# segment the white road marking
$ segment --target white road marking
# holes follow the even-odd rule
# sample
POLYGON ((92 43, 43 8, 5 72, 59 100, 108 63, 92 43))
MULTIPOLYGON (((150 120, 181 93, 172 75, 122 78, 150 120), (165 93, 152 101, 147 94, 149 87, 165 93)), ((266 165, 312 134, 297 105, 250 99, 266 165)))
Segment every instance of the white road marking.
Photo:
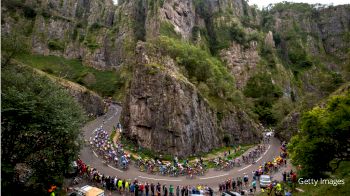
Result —
POLYGON ((270 149, 271 145, 269 145, 267 149, 263 155, 265 155, 268 151, 270 149))
POLYGON ((206 179, 210 179, 224 176, 227 176, 229 174, 224 174, 222 175, 214 176, 202 178, 199 179, 203 180, 206 179))
POLYGON ((162 179, 152 178, 141 176, 137 176, 140 178, 152 180, 161 181, 175 181, 178 182, 183 180, 177 179, 179 180, 171 179, 162 179))
POLYGON ((98 156, 95 152, 95 151, 92 150, 95 156, 98 158, 98 156))
POLYGON ((252 165, 252 164, 249 165, 237 171, 241 171, 246 169, 252 165))
POLYGON ((258 162, 261 158, 262 160, 262 155, 260 158, 255 161, 256 162, 258 162))
POLYGON ((120 172, 124 172, 123 171, 113 167, 109 165, 106 165, 109 167, 120 172))
POLYGON ((109 121, 115 116, 113 114, 111 117, 106 120, 109 121))

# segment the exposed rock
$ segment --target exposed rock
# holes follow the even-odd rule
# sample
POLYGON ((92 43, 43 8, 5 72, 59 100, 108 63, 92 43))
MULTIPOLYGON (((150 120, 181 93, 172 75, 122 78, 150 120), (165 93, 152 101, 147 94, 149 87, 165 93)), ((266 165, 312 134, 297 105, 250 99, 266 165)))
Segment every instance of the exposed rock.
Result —
POLYGON ((322 54, 325 52, 328 54, 334 55, 342 59, 346 58, 346 54, 347 50, 350 46, 350 42, 345 40, 346 33, 349 32, 350 26, 349 22, 350 20, 350 5, 341 5, 336 7, 331 6, 327 8, 322 8, 318 10, 313 10, 313 14, 292 10, 286 10, 282 12, 278 12, 274 13, 274 17, 275 23, 273 27, 276 32, 283 34, 289 31, 296 26, 301 28, 299 29, 307 34, 307 44, 309 51, 313 54, 322 54))
POLYGON ((88 115, 89 114, 95 116, 99 116, 103 114, 104 114, 106 105, 101 97, 95 93, 78 84, 60 79, 58 81, 61 85, 65 87, 69 93, 78 103, 82 105, 82 106, 88 115))
POLYGON ((346 33, 348 33, 350 29, 350 5, 341 5, 343 6, 338 6, 327 8, 329 9, 324 9, 320 11, 319 16, 317 16, 318 24, 320 35, 326 52, 336 56, 342 59, 346 58, 346 49, 350 48, 350 41, 345 39, 346 33))
MULTIPOLYGON (((274 48, 288 50, 288 40, 277 40, 278 36, 286 35, 290 29, 296 28, 300 49, 306 50, 309 56, 329 54, 343 60, 348 57, 348 50, 350 43, 347 39, 350 27, 350 5, 325 8, 304 13, 293 10, 285 10, 273 13, 269 31, 264 40, 260 20, 264 21, 261 13, 248 6, 245 0, 205 0, 201 1, 183 0, 150 1, 146 0, 119 1, 118 6, 114 6, 112 0, 25 0, 24 4, 35 11, 36 15, 31 18, 25 18, 23 7, 10 10, 2 3, 2 33, 10 34, 15 25, 22 26, 32 43, 32 52, 37 54, 62 56, 68 58, 81 59, 85 64, 98 69, 117 69, 124 62, 138 60, 133 69, 133 78, 124 104, 123 119, 126 130, 126 136, 136 141, 141 146, 173 154, 186 155, 208 151, 213 148, 223 145, 223 138, 226 134, 232 139, 231 143, 253 143, 259 140, 261 127, 257 124, 240 108, 231 108, 226 114, 218 114, 207 102, 194 85, 183 75, 176 64, 176 60, 166 56, 151 56, 141 43, 136 46, 137 57, 134 53, 137 40, 148 41, 159 36, 162 23, 170 23, 183 40, 190 42, 194 40, 197 45, 209 51, 218 41, 221 45, 217 51, 226 64, 229 71, 234 77, 238 88, 243 89, 251 76, 261 71, 268 72, 273 83, 282 88, 285 97, 301 100, 307 92, 318 98, 326 95, 323 88, 318 86, 318 83, 328 83, 330 77, 315 66, 300 73, 285 66, 275 51, 268 56, 259 55, 260 42, 270 49, 274 48), (252 34, 246 33, 255 31, 258 38, 249 39, 252 34), (273 61, 271 67, 267 67, 264 61, 273 61), (320 77, 327 78, 323 81, 319 81, 320 77), (240 39, 240 44, 234 41, 240 39), (247 41, 256 39, 260 41, 247 41), (314 77, 317 73, 321 76, 314 77)), ((67 89, 84 107, 87 112, 96 115, 102 114, 104 106, 102 99, 95 94, 79 86, 67 83, 67 89)), ((298 123, 299 113, 291 113, 283 123, 282 130, 291 130, 284 138, 288 138, 298 130, 294 126, 298 123)), ((338 64, 327 63, 325 67, 336 73, 341 71, 338 64)), ((288 61, 288 52, 281 53, 284 59, 288 61)), ((87 76, 85 80, 93 82, 92 76, 87 76)))
POLYGON ((264 43, 264 47, 268 48, 266 49, 271 49, 275 48, 275 43, 273 39, 273 34, 270 30, 267 35, 265 37, 264 43))
POLYGON ((159 64, 159 60, 148 64, 144 64, 146 53, 143 48, 142 44, 138 44, 137 50, 140 57, 141 62, 134 66, 133 81, 131 82, 130 89, 123 107, 122 120, 125 130, 124 135, 141 145, 140 146, 152 149, 160 152, 182 156, 206 152, 214 148, 224 144, 223 138, 226 134, 232 139, 231 142, 237 144, 259 142, 261 134, 261 127, 252 121, 244 112, 239 109, 223 115, 222 119, 218 120, 217 113, 212 109, 204 98, 200 95, 195 86, 179 73, 173 61, 168 58, 167 63, 159 64))
POLYGON ((174 25, 174 30, 182 36, 182 38, 186 39, 190 39, 192 35, 192 29, 195 23, 195 10, 193 5, 193 1, 187 0, 171 0, 169 1, 165 1, 164 4, 160 10, 160 16, 162 20, 169 21, 170 23, 174 25))
POLYGON ((105 102, 104 102, 102 97, 101 97, 96 93, 87 89, 85 87, 73 82, 47 74, 40 70, 36 69, 33 69, 39 74, 47 76, 47 77, 65 88, 74 99, 81 105, 88 115, 97 116, 104 114, 106 106, 105 102))
POLYGON ((221 58, 225 61, 228 68, 232 75, 234 75, 234 76, 236 80, 236 84, 238 88, 243 88, 251 75, 253 75, 254 72, 256 67, 260 60, 260 57, 258 53, 258 46, 256 41, 254 41, 250 42, 248 49, 243 46, 234 42, 231 45, 228 49, 226 49, 222 50, 220 54, 221 58))
POLYGON ((298 112, 293 112, 287 116, 277 128, 275 131, 275 136, 279 138, 283 141, 289 141, 291 137, 297 133, 299 129, 300 115, 300 113, 298 112))
MULTIPOLYGON (((130 25, 134 11, 134 4, 129 2, 117 7, 113 5, 113 0, 66 0, 64 1, 50 0, 39 1, 27 0, 25 4, 35 11, 36 15, 33 19, 34 25, 31 27, 32 31, 31 35, 32 41, 32 52, 37 54, 62 56, 66 58, 79 58, 87 65, 100 69, 111 69, 116 68, 124 62, 127 55, 125 50, 125 46, 133 36, 133 31, 130 25), (57 47, 50 47, 50 45, 54 45, 57 47), (123 12, 123 15, 118 13, 123 12)), ((9 19, 13 17, 6 12, 3 16, 6 22, 2 23, 2 29, 9 33, 10 28, 5 26, 14 26, 16 22, 9 19)), ((7 11, 5 7, 2 7, 3 11, 7 11)), ((32 21, 24 21, 25 24, 32 21)))

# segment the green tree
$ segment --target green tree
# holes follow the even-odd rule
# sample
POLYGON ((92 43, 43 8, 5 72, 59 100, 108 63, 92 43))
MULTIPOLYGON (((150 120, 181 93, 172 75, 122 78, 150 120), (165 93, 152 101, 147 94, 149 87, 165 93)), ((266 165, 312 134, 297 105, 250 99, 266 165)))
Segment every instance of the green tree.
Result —
POLYGON ((1 65, 4 66, 8 65, 10 61, 18 55, 25 53, 27 53, 29 49, 28 44, 28 40, 24 35, 24 33, 15 29, 12 33, 7 34, 3 33, 1 37, 1 57, 2 55, 1 65))
POLYGON ((322 177, 326 171, 335 171, 341 161, 350 160, 350 154, 347 152, 350 147, 350 92, 349 90, 342 95, 332 96, 324 108, 317 107, 304 114, 301 121, 301 128, 300 133, 292 138, 289 145, 289 149, 293 163, 302 167, 301 174, 308 177, 322 177), (335 162, 335 166, 331 165, 335 162))
POLYGON ((255 75, 249 79, 245 88, 244 91, 245 96, 250 97, 254 99, 254 106, 253 111, 259 116, 259 120, 263 123, 268 125, 272 125, 276 123, 276 119, 272 112, 272 107, 273 103, 279 99, 283 94, 281 89, 277 85, 273 84, 270 76, 266 73, 260 73, 255 75))
POLYGON ((54 184, 60 186, 63 179, 63 175, 73 160, 76 159, 80 149, 81 141, 79 136, 81 127, 85 119, 82 108, 68 95, 66 91, 56 85, 51 81, 43 76, 38 75, 28 68, 11 65, 2 69, 1 81, 2 92, 1 117, 2 123, 1 136, 1 147, 2 163, 1 167, 2 177, 2 193, 5 195, 21 195, 25 194, 36 195, 45 195, 50 185, 54 184), (18 165, 23 167, 30 171, 25 178, 18 179, 18 165))

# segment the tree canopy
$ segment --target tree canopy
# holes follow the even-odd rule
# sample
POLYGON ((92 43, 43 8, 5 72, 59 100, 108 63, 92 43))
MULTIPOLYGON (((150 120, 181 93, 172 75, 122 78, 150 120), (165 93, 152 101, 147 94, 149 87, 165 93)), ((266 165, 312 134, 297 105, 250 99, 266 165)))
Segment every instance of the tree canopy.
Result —
POLYGON ((289 150, 291 154, 291 158, 295 165, 301 165, 301 175, 311 177, 321 177, 328 171, 333 171, 338 167, 340 162, 346 160, 350 160, 350 155, 349 151, 350 147, 350 90, 347 90, 344 94, 331 97, 324 107, 316 107, 302 116, 300 133, 292 138, 289 146, 289 150), (333 165, 334 162, 336 166, 333 165))
POLYGON ((9 64, 11 60, 12 59, 21 54, 27 53, 29 50, 28 40, 29 39, 24 36, 25 33, 20 29, 21 28, 16 26, 14 31, 10 33, 2 33, 1 38, 1 55, 2 59, 1 62, 1 66, 5 66, 9 64))
POLYGON ((2 123, 1 136, 1 147, 2 163, 1 167, 2 177, 2 193, 5 195, 18 195, 28 193, 36 195, 41 195, 46 194, 50 185, 54 184, 59 186, 62 183, 63 175, 73 160, 76 159, 80 149, 81 141, 79 136, 82 124, 85 120, 82 108, 69 96, 65 90, 59 87, 47 78, 39 75, 28 68, 11 65, 2 69, 1 82, 2 92, 1 117, 2 123), (20 174, 18 168, 23 168, 27 171, 26 175, 20 174))

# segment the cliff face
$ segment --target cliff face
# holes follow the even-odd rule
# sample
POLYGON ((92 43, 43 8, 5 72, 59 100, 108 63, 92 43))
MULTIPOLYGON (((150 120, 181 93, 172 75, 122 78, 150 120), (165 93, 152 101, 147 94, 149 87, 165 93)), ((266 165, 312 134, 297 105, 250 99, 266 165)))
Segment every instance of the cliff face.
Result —
MULTIPOLYGON (((113 5, 112 0, 46 0, 42 1, 28 0, 13 1, 7 0, 2 3, 2 33, 21 31, 30 40, 32 53, 82 59, 84 64, 100 69, 118 69, 122 65, 132 68, 133 74, 126 92, 122 116, 126 136, 144 147, 172 154, 187 155, 209 150, 224 144, 224 138, 230 138, 229 144, 253 143, 259 140, 263 127, 259 125, 259 120, 269 126, 280 124, 278 131, 282 132, 290 129, 286 135, 291 136, 297 129, 298 119, 302 110, 312 107, 316 102, 329 94, 342 83, 350 79, 350 33, 350 5, 323 8, 319 8, 304 4, 282 3, 261 11, 250 6, 243 0, 140 0, 120 1, 118 5, 113 5), (153 51, 144 45, 151 44, 162 36, 178 41, 165 51, 153 51), (206 55, 211 56, 205 61, 206 55)), ((94 97, 73 94, 88 103, 96 102, 94 97)), ((89 108, 94 113, 100 113, 93 108, 89 108)))
POLYGON ((306 40, 305 47, 313 54, 330 54, 342 59, 346 58, 347 49, 349 48, 349 40, 347 40, 347 35, 350 29, 350 6, 346 5, 326 8, 316 10, 312 8, 306 9, 310 6, 305 4, 305 11, 292 9, 285 11, 281 11, 277 10, 272 12, 274 22, 271 29, 278 33, 287 33, 295 28, 302 33, 302 38, 306 40))
POLYGON ((126 48, 133 36, 132 23, 134 11, 133 3, 126 3, 118 7, 114 6, 112 0, 106 0, 102 1, 96 0, 48 0, 42 1, 26 0, 13 2, 8 0, 3 2, 2 11, 2 31, 5 33, 18 30, 24 31, 31 40, 32 52, 37 54, 62 56, 68 58, 82 59, 85 64, 92 66, 98 69, 107 69, 116 68, 125 61, 127 54, 126 48))
POLYGON ((261 127, 251 120, 245 112, 238 108, 234 111, 226 114, 219 120, 218 114, 209 105, 207 101, 189 81, 180 73, 174 60, 168 57, 157 59, 148 56, 143 43, 139 43, 137 50, 139 57, 138 63, 134 67, 133 78, 127 98, 123 107, 122 123, 126 129, 125 136, 136 142, 140 145, 160 152, 182 156, 207 152, 212 149, 220 146, 224 144, 223 137, 227 135, 235 144, 250 143, 257 143, 261 138, 259 134, 261 127))
POLYGON ((340 84, 349 80, 349 71, 350 66, 349 55, 350 41, 349 37, 350 23, 350 5, 346 5, 326 8, 313 8, 310 5, 304 4, 302 9, 298 9, 294 6, 287 10, 275 9, 269 10, 272 17, 271 24, 266 25, 274 32, 274 39, 278 41, 276 48, 281 51, 281 57, 287 61, 294 61, 295 56, 304 56, 303 61, 308 61, 313 64, 312 68, 301 71, 293 69, 297 72, 300 81, 298 87, 292 87, 293 95, 299 100, 300 105, 293 110, 277 127, 277 135, 286 140, 290 139, 292 135, 296 133, 298 129, 298 125, 302 112, 312 108, 316 104, 335 90, 340 84))
POLYGON ((66 89, 73 98, 80 104, 81 104, 88 115, 96 116, 100 116, 104 114, 105 112, 105 108, 107 107, 102 98, 97 94, 83 87, 73 83, 68 82, 60 81, 60 84, 66 88, 66 89))
POLYGON ((100 116, 104 114, 106 105, 103 100, 104 99, 94 92, 89 90, 83 86, 80 85, 76 83, 66 80, 62 78, 55 77, 45 73, 42 71, 35 69, 34 69, 37 73, 42 74, 46 76, 50 79, 52 80, 59 85, 65 88, 72 97, 82 106, 86 113, 87 114, 93 116, 100 116))

